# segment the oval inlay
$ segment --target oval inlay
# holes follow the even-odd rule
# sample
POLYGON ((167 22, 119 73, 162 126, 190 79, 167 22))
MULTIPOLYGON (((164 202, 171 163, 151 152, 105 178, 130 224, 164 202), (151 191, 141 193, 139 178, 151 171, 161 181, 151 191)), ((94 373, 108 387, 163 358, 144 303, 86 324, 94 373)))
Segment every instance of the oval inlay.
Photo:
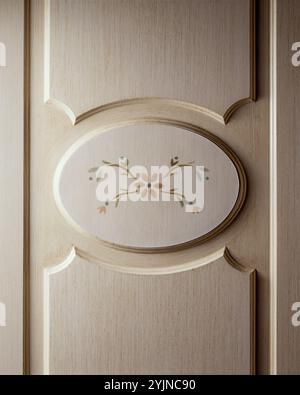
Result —
POLYGON ((54 179, 54 192, 56 202, 64 217, 78 229, 96 237, 102 241, 121 248, 143 251, 161 251, 186 247, 206 240, 216 235, 232 222, 243 205, 246 193, 246 176, 240 161, 230 148, 214 135, 198 128, 177 122, 153 121, 119 125, 109 129, 95 131, 78 140, 64 155, 57 168, 54 179), (107 183, 110 187, 110 197, 103 196, 103 192, 108 192, 107 183), (156 174, 157 166, 162 167, 162 174, 156 174), (182 179, 182 189, 180 183, 182 179))

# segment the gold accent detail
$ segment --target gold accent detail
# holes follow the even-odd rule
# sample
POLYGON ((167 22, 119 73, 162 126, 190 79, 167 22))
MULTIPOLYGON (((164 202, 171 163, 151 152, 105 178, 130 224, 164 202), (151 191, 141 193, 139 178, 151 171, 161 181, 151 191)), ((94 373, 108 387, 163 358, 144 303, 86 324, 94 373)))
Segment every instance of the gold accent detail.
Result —
POLYGON ((24 177, 23 184, 23 208, 24 212, 23 217, 23 374, 30 374, 30 47, 31 5, 31 0, 24 0, 24 90, 23 94, 24 106, 24 133, 24 177))
MULTIPOLYGON (((250 58, 250 88, 250 93, 248 97, 239 100, 231 105, 222 115, 212 110, 196 104, 179 100, 159 97, 148 97, 127 99, 101 105, 76 116, 70 107, 66 104, 54 98, 50 98, 49 89, 49 80, 45 85, 45 103, 54 105, 67 114, 73 125, 75 125, 88 118, 98 113, 103 111, 128 105, 143 104, 143 103, 150 104, 160 103, 194 111, 202 114, 215 120, 220 123, 225 125, 229 123, 231 116, 242 106, 256 101, 256 0, 250 0, 250 22, 249 20, 250 30, 249 38, 250 58)), ((50 28, 49 23, 46 23, 47 18, 50 18, 50 0, 47 0, 47 7, 45 10, 45 37, 47 37, 47 45, 45 42, 45 47, 49 46, 50 28)), ((49 48, 45 48, 45 63, 50 62, 49 53, 49 48)), ((47 78, 49 79, 49 68, 47 65, 47 78)))
POLYGON ((166 124, 172 126, 179 127, 186 130, 200 135, 209 140, 219 147, 227 156, 231 160, 237 171, 239 179, 239 193, 235 205, 227 217, 215 228, 206 234, 190 241, 175 245, 166 247, 155 247, 151 248, 131 247, 120 245, 102 240, 99 238, 90 234, 82 229, 79 225, 74 222, 66 212, 61 202, 58 191, 58 166, 55 172, 53 186, 55 201, 59 210, 65 219, 76 229, 103 244, 123 251, 147 254, 158 253, 163 253, 173 251, 177 251, 201 244, 211 239, 220 233, 231 224, 243 207, 246 198, 247 190, 247 180, 245 171, 241 162, 237 156, 228 145, 224 143, 221 139, 209 132, 197 126, 184 122, 152 117, 153 118, 144 118, 116 123, 102 128, 97 129, 93 132, 87 134, 87 138, 93 133, 98 133, 110 130, 119 127, 144 123, 149 123, 166 124))

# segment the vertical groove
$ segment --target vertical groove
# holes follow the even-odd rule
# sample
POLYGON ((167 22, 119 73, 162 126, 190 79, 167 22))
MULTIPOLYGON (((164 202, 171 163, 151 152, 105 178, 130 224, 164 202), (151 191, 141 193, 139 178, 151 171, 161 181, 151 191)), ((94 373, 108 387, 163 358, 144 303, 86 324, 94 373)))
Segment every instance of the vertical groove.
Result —
POLYGON ((270 374, 277 374, 277 0, 271 0, 270 9, 270 374))
POLYGON ((250 288, 250 321, 251 325, 250 344, 251 366, 251 374, 254 375, 257 373, 257 358, 256 345, 257 347, 256 338, 256 321, 257 323, 256 314, 257 316, 256 305, 257 301, 256 300, 256 291, 257 293, 256 284, 256 270, 251 273, 250 283, 251 281, 250 288))
MULTIPOLYGON (((250 80, 251 90, 250 97, 252 101, 257 101, 257 34, 257 0, 251 0, 250 3, 250 58, 251 62, 250 75, 250 80)), ((257 373, 257 353, 256 346, 257 348, 256 335, 257 318, 256 303, 256 294, 257 290, 256 285, 256 272, 253 272, 251 276, 251 293, 250 297, 251 301, 250 317, 251 327, 250 345, 251 365, 251 374, 254 375, 257 373)))
POLYGON ((256 75, 257 69, 256 71, 257 65, 256 59, 257 37, 257 13, 256 8, 257 10, 257 5, 256 0, 251 0, 250 3, 250 63, 251 61, 250 68, 250 98, 253 102, 257 100, 257 82, 256 75))
POLYGON ((44 102, 46 103, 50 98, 50 8, 51 10, 50 0, 45 0, 44 3, 44 102))
POLYGON ((24 216, 23 223, 23 374, 30 374, 30 0, 24 0, 24 83, 24 154, 23 203, 24 216))

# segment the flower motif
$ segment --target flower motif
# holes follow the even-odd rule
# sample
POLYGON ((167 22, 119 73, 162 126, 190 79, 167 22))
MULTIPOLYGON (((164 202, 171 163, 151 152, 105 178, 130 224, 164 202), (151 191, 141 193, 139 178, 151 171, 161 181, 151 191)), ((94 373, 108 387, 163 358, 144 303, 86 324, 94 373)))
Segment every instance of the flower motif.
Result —
POLYGON ((109 203, 107 200, 104 205, 98 207, 97 209, 100 215, 101 214, 106 214, 107 210, 107 205, 108 207, 109 203))
MULTIPOLYGON (((145 201, 159 201, 160 194, 167 194, 180 204, 181 207, 186 209, 187 212, 195 214, 199 214, 202 210, 201 208, 195 205, 195 201, 188 201, 183 193, 177 188, 170 188, 170 181, 169 177, 174 176, 181 173, 182 168, 189 166, 193 166, 194 161, 185 163, 179 160, 178 156, 171 157, 170 164, 171 168, 168 170, 167 174, 163 175, 161 183, 159 178, 159 174, 154 173, 149 176, 146 169, 146 173, 136 173, 136 171, 132 173, 129 167, 129 162, 127 158, 122 155, 119 159, 118 163, 102 160, 103 165, 113 167, 123 171, 124 175, 127 175, 128 179, 134 179, 129 188, 121 189, 111 201, 107 201, 97 208, 99 214, 105 214, 107 213, 110 202, 115 202, 115 207, 118 207, 123 197, 127 197, 130 195, 132 201, 136 201, 140 200, 145 201)), ((104 179, 100 175, 101 165, 91 168, 87 171, 90 173, 89 178, 90 181, 96 180, 97 183, 101 183, 104 179)), ((201 174, 197 173, 198 178, 201 180, 201 174)), ((209 176, 205 176, 205 180, 209 180, 209 176)), ((205 168, 205 172, 209 171, 209 169, 205 168)))
POLYGON ((199 207, 195 206, 194 206, 192 210, 192 214, 198 214, 202 211, 201 210, 199 207))
POLYGON ((101 206, 97 208, 97 209, 100 215, 101 214, 106 214, 106 210, 107 210, 105 206, 101 206))
POLYGON ((146 199, 153 198, 154 199, 158 198, 159 194, 159 193, 162 189, 163 185, 162 183, 158 182, 158 175, 156 174, 152 174, 151 177, 146 173, 140 175, 138 179, 134 184, 136 188, 137 193, 139 193, 141 198, 143 199, 148 198, 146 199))

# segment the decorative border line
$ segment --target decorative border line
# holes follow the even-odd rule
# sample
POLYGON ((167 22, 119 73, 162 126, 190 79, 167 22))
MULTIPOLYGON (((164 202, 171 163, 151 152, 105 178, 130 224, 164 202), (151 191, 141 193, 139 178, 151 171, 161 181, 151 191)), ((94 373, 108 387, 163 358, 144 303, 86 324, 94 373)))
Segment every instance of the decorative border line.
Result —
POLYGON ((271 0, 270 5, 270 374, 277 375, 277 0, 271 0))
POLYGON ((169 105, 198 112, 217 121, 225 125, 229 123, 231 116, 241 107, 252 102, 256 101, 256 13, 256 0, 250 0, 250 19, 249 24, 250 28, 249 37, 249 45, 250 53, 249 57, 250 67, 249 85, 250 92, 249 96, 241 99, 231 105, 222 115, 212 110, 196 104, 178 100, 159 97, 148 97, 127 99, 101 105, 76 116, 70 107, 66 104, 55 98, 50 98, 50 43, 51 39, 50 24, 50 12, 51 0, 45 0, 44 29, 44 102, 55 106, 67 114, 74 126, 84 120, 98 113, 103 111, 128 105, 140 104, 144 103, 148 104, 159 103, 169 105))
POLYGON ((227 144, 223 142, 220 138, 205 130, 197 126, 184 122, 172 120, 164 118, 142 118, 128 121, 120 122, 101 128, 96 129, 78 140, 64 153, 57 166, 54 174, 53 185, 53 192, 56 205, 61 214, 68 223, 79 232, 88 236, 102 244, 120 250, 130 252, 147 254, 160 253, 165 253, 173 251, 177 251, 201 244, 213 238, 219 234, 233 222, 241 210, 245 202, 247 193, 247 177, 243 165, 238 157, 227 144), (206 234, 189 241, 166 247, 151 247, 147 248, 139 247, 131 247, 108 242, 90 234, 82 229, 78 224, 77 225, 66 211, 61 201, 59 193, 59 178, 62 167, 68 158, 80 144, 95 135, 117 127, 121 127, 131 125, 139 124, 142 123, 150 123, 165 124, 176 127, 179 127, 193 133, 198 134, 209 140, 219 147, 227 156, 233 164, 237 172, 239 180, 239 193, 233 208, 224 220, 217 226, 206 234))
POLYGON ((24 168, 23 172, 23 208, 24 212, 23 217, 23 374, 30 374, 30 43, 31 9, 31 0, 24 0, 24 71, 23 104, 24 129, 23 140, 24 138, 23 164, 24 168))
POLYGON ((44 291, 43 296, 44 313, 43 320, 43 343, 44 347, 43 366, 43 374, 50 375, 50 294, 49 279, 51 275, 61 272, 71 265, 76 257, 81 258, 91 263, 95 263, 99 264, 105 269, 133 275, 169 275, 197 269, 212 263, 223 257, 227 263, 234 269, 242 273, 246 273, 249 275, 250 289, 250 374, 253 375, 256 373, 256 270, 252 268, 246 267, 241 264, 234 259, 226 246, 215 252, 203 258, 193 261, 188 264, 178 265, 165 268, 127 268, 106 262, 83 251, 73 246, 68 256, 60 263, 44 269, 43 282, 43 287, 44 291))

